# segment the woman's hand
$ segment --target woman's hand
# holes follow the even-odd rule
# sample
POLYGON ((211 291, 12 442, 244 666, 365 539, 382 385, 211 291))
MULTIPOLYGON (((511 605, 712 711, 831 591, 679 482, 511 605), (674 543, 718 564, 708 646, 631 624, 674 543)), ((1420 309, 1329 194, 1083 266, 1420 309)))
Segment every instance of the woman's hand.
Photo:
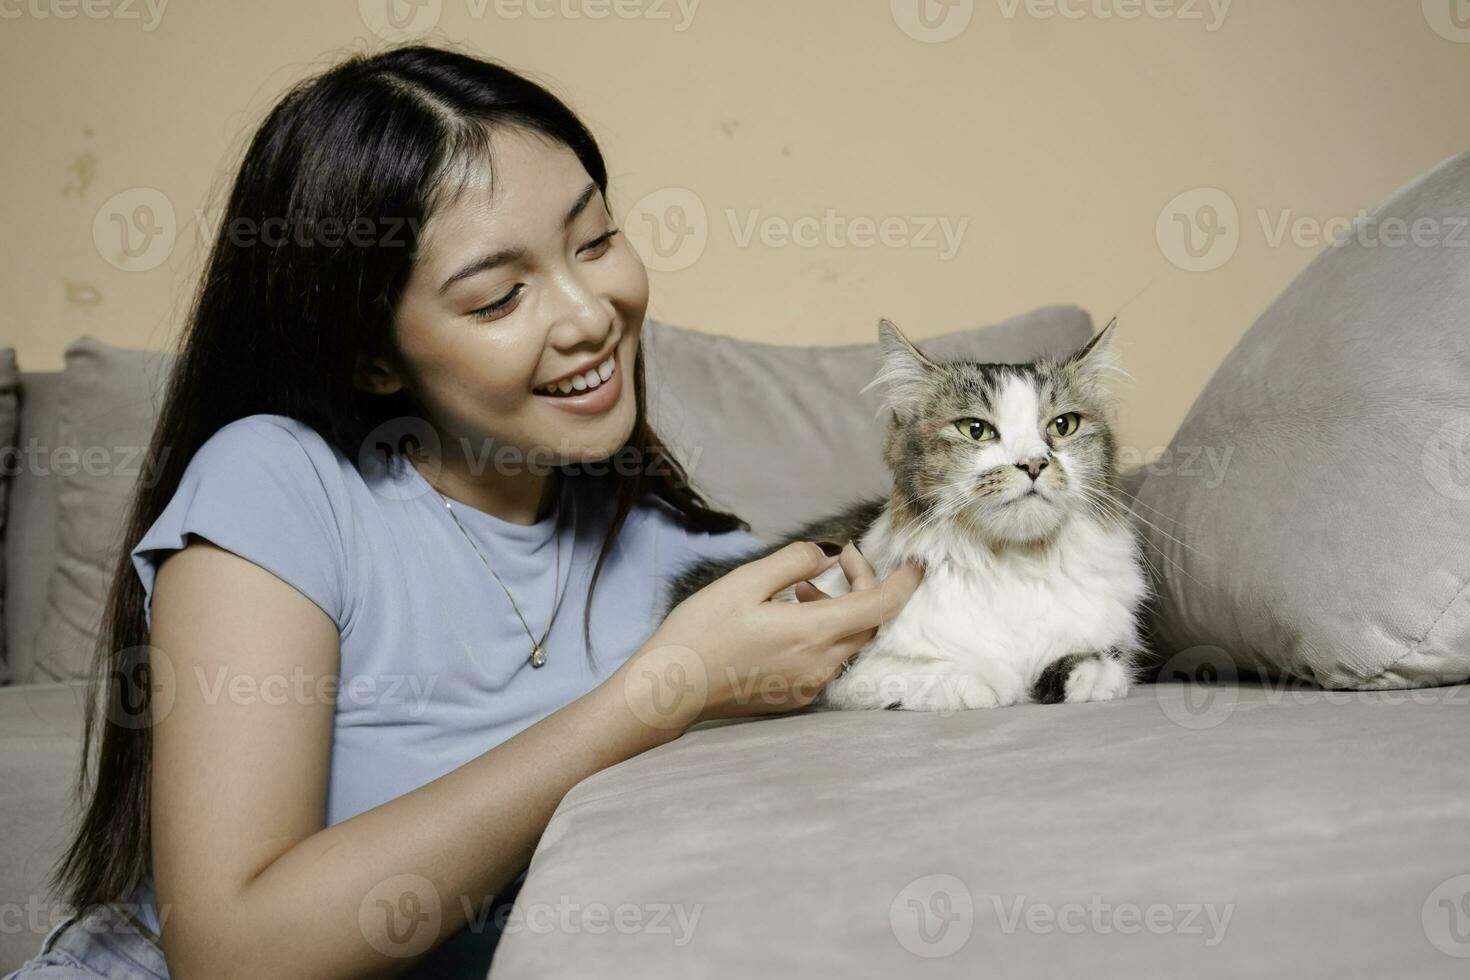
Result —
POLYGON ((806 706, 860 649, 873 639, 880 625, 898 614, 923 579, 921 566, 907 561, 882 581, 852 545, 829 559, 816 544, 796 541, 763 558, 741 565, 676 606, 650 640, 618 670, 627 704, 643 723, 667 731, 680 731, 702 720, 778 713, 806 706), (772 601, 773 594, 818 575, 840 559, 853 591, 835 598, 798 588, 799 603, 772 601))
MULTIPOLYGON (((839 554, 839 562, 849 584, 849 592, 874 588, 877 582, 876 572, 859 550, 854 542, 850 541, 839 554)), ((807 602, 832 597, 810 582, 804 581, 794 584, 794 595, 799 602, 807 602)))

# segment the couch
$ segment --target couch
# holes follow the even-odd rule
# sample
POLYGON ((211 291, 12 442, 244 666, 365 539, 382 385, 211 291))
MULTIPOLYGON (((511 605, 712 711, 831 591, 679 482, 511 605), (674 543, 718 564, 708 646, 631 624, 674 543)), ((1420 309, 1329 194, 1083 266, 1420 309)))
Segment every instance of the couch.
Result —
MULTIPOLYGON (((966 976, 1131 978, 1157 976, 1461 977, 1470 967, 1470 687, 1449 674, 1433 687, 1336 691, 1291 671, 1259 670, 1269 651, 1236 658, 1171 621, 1152 679, 1118 702, 940 713, 818 711, 699 726, 679 739, 586 779, 563 799, 537 849, 497 952, 490 977, 966 976)), ((740 513, 766 539, 885 484, 872 398, 853 394, 872 375, 872 345, 807 350, 745 343, 649 321, 649 389, 657 425, 717 504, 740 513), (809 425, 783 430, 772 423, 794 417, 809 425)), ((65 839, 85 689, 63 676, 83 663, 88 610, 67 594, 85 577, 62 556, 79 532, 67 512, 95 493, 87 523, 100 542, 126 485, 104 476, 95 488, 25 468, 10 479, 4 560, 8 682, 0 696, 0 973, 20 965, 62 913, 42 884, 65 839)), ((68 349, 67 371, 20 374, 20 438, 54 446, 82 430, 115 446, 139 439, 136 431, 99 433, 86 426, 146 427, 147 412, 123 421, 125 407, 149 404, 165 355, 122 351, 85 336, 68 349), (76 405, 79 378, 93 402, 76 405)), ((993 326, 920 341, 929 356, 1014 360, 1071 350, 1093 333, 1091 317, 1074 307, 1051 307, 993 326)), ((1145 499, 1149 473, 1126 475, 1128 499, 1145 499)), ((1140 534, 1156 535, 1160 514, 1140 509, 1140 534)), ((1343 557, 1317 556, 1325 576, 1343 557)))

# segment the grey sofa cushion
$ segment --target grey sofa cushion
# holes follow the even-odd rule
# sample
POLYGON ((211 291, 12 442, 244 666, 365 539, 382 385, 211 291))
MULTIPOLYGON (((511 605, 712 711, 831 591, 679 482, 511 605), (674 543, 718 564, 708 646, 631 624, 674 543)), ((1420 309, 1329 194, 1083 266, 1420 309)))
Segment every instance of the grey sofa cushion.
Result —
MULTIPOLYGON (((17 389, 19 375, 14 348, 2 348, 0 352, 0 550, 4 545, 8 511, 8 491, 13 472, 19 458, 14 452, 18 430, 19 407, 17 389)), ((4 563, 0 561, 0 685, 8 682, 12 676, 6 649, 3 599, 5 591, 4 563)))
MULTIPOLYGON (((784 531, 852 496, 879 490, 885 483, 876 395, 857 395, 876 370, 876 343, 832 348, 787 347, 743 342, 649 321, 644 332, 650 414, 657 430, 680 455, 695 486, 748 521, 757 534, 784 531)), ((125 515, 141 464, 132 450, 148 445, 172 354, 117 348, 88 336, 68 346, 61 398, 60 445, 97 454, 102 466, 73 466, 61 480, 58 502, 58 555, 34 648, 36 676, 50 680, 83 676, 91 661, 125 515)), ((1050 307, 989 327, 964 330, 921 342, 922 349, 940 357, 1021 360, 1080 347, 1091 334, 1091 319, 1075 307, 1050 307)))
POLYGON ((1470 759, 1462 736, 1470 688, 1343 694, 1309 689, 1168 684, 1138 687, 1118 702, 953 712, 819 712, 706 727, 583 780, 562 799, 539 844, 492 965, 491 980, 568 976, 654 980, 766 977, 1155 978, 1331 977, 1335 980, 1463 976, 1470 939, 1453 919, 1470 873, 1470 759))
POLYGON ((20 383, 20 411, 18 439, 22 464, 10 480, 6 505, 4 624, 11 684, 28 683, 34 679, 34 640, 42 620, 50 574, 56 563, 56 514, 57 478, 50 463, 52 450, 57 446, 62 371, 40 372, 22 371, 20 383))
POLYGON ((1470 236, 1470 153, 1443 163, 1394 195, 1362 221, 1346 244, 1327 248, 1260 318, 1215 373, 1170 444, 1171 466, 1146 471, 1138 492, 1139 512, 1161 579, 1155 631, 1161 654, 1207 646, 1228 666, 1265 672, 1285 671, 1336 688, 1366 688, 1454 682, 1470 677, 1470 236), (1186 458, 1212 458, 1219 466, 1185 466, 1186 458))
POLYGON ((84 335, 67 347, 60 399, 56 566, 51 572, 41 624, 34 643, 34 672, 37 679, 62 680, 84 676, 91 665, 111 576, 122 549, 123 524, 157 414, 162 386, 173 357, 162 352, 123 349, 84 335))

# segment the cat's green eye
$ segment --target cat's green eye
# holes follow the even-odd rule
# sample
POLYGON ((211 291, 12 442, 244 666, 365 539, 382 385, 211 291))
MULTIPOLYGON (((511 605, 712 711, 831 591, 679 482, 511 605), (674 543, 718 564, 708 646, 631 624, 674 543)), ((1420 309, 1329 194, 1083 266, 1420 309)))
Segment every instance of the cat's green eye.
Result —
POLYGON ((997 437, 997 433, 993 426, 983 420, 974 418, 958 419, 954 424, 960 433, 976 441, 987 441, 997 437))
POLYGON ((1056 417, 1048 424, 1047 431, 1052 435, 1058 437, 1064 437, 1075 433, 1080 424, 1081 418, 1077 412, 1069 412, 1056 417))

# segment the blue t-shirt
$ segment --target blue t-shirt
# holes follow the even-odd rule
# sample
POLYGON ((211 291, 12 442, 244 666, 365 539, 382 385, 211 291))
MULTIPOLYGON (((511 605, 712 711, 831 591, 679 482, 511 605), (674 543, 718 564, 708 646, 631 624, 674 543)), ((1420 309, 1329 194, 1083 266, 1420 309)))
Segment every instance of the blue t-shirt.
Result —
MULTIPOLYGON (((765 547, 761 539, 744 531, 714 534, 687 531, 657 502, 634 506, 602 570, 593 599, 591 626, 595 659, 590 662, 583 636, 583 615, 590 578, 614 504, 602 481, 586 476, 564 478, 558 511, 532 526, 513 524, 455 501, 455 511, 539 638, 552 612, 554 585, 562 596, 539 669, 530 664, 531 641, 505 595, 424 476, 411 465, 358 467, 311 427, 284 415, 256 414, 225 425, 198 449, 165 509, 130 554, 145 591, 148 626, 157 564, 196 534, 266 569, 316 603, 338 627, 341 642, 325 818, 330 826, 400 796, 456 769, 592 689, 611 674, 654 632, 671 580, 684 565, 701 558, 748 555, 765 547), (561 576, 554 582, 558 546, 561 550, 561 576)), ((416 975, 484 977, 499 932, 492 921, 466 928, 421 963, 416 975)), ((159 929, 148 882, 135 895, 151 928, 159 929)), ((304 678, 305 690, 315 692, 316 678, 304 678)), ((303 689, 288 677, 284 691, 303 689)))

